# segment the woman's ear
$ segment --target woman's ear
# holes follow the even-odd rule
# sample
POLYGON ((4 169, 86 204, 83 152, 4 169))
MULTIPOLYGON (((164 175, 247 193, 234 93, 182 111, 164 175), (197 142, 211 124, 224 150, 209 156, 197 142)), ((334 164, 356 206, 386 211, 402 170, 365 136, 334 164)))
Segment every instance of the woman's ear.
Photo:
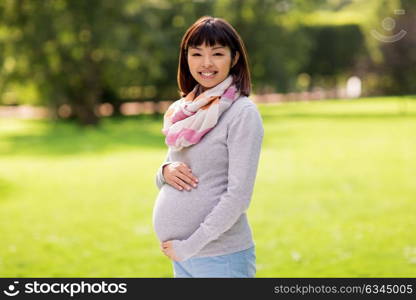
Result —
POLYGON ((236 63, 237 63, 240 56, 239 52, 237 50, 236 53, 232 63, 232 67, 234 67, 236 63))

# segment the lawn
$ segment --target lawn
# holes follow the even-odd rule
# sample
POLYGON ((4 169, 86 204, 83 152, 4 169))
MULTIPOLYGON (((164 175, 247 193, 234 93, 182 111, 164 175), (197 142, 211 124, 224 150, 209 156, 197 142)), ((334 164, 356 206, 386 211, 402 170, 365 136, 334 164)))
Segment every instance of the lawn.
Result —
MULTIPOLYGON (((287 103, 278 105, 259 105, 264 122, 265 136, 252 203, 248 213, 257 246, 257 277, 416 277, 416 97, 405 97, 287 103)), ((155 172, 165 156, 166 148, 160 131, 162 119, 148 116, 104 119, 100 128, 82 129, 68 122, 50 123, 44 120, 0 119, 0 277, 172 277, 171 263, 161 252, 152 227, 152 210, 157 191, 154 181, 155 172)))

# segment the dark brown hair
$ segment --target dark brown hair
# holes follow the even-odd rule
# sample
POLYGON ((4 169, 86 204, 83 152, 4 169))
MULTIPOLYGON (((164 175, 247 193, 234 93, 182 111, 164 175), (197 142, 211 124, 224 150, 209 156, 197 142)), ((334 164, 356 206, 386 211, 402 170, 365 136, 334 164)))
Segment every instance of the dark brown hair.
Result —
POLYGON ((232 74, 234 79, 234 83, 242 95, 249 96, 251 89, 251 81, 246 50, 243 41, 237 32, 228 22, 223 19, 209 16, 204 16, 199 19, 192 25, 188 29, 184 35, 180 47, 179 61, 177 78, 178 84, 180 90, 181 96, 186 96, 195 86, 197 82, 190 73, 187 57, 187 52, 189 47, 196 47, 205 44, 212 47, 216 44, 229 47, 231 51, 231 62, 238 51, 240 56, 237 62, 230 70, 230 74, 232 74))

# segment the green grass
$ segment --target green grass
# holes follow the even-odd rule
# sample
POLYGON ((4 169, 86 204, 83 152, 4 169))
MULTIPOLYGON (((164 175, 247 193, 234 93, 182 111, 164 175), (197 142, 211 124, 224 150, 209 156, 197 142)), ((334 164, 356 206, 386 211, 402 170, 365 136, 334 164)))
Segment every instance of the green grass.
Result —
MULTIPOLYGON (((408 97, 296 103, 259 106, 264 120, 265 136, 252 204, 248 212, 257 247, 257 277, 416 277, 416 99, 408 97)), ((45 121, 0 119, 0 277, 172 277, 171 263, 161 252, 151 224, 152 209, 157 192, 154 182, 154 175, 166 152, 160 128, 162 120, 144 116, 119 119, 104 119, 101 128, 83 130, 70 123, 51 124, 45 121)))

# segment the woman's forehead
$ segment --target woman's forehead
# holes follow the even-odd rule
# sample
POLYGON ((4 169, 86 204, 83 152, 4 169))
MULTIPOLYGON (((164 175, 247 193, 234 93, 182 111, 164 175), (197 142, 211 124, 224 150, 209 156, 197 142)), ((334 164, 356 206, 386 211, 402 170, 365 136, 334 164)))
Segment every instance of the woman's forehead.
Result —
POLYGON ((189 46, 190 49, 201 50, 204 48, 210 48, 211 50, 226 49, 229 47, 219 44, 218 43, 212 46, 208 45, 205 43, 200 45, 194 46, 189 46))

